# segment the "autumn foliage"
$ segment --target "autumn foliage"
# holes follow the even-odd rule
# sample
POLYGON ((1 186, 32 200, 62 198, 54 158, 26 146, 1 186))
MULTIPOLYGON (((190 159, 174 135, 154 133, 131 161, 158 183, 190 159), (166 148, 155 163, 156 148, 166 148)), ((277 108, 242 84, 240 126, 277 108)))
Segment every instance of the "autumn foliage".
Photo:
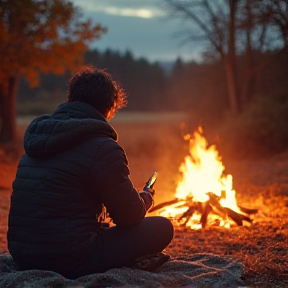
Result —
POLYGON ((7 141, 15 139, 15 126, 16 116, 15 106, 17 89, 19 81, 19 77, 22 75, 29 81, 32 86, 37 84, 39 73, 54 73, 59 74, 64 73, 67 69, 74 70, 82 64, 84 54, 90 42, 101 37, 107 30, 99 24, 93 24, 90 19, 83 23, 80 19, 81 15, 80 10, 67 0, 0 0, 0 53, 1 57, 0 74, 0 116, 1 124, 0 137, 1 141, 7 141))

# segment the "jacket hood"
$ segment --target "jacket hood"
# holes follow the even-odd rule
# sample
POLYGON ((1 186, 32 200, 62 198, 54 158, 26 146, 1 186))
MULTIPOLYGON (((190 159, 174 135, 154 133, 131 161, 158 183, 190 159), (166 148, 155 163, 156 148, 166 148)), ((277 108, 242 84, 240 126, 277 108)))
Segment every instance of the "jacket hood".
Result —
POLYGON ((98 137, 109 137, 116 141, 117 141, 117 133, 107 121, 103 115, 90 105, 83 102, 67 102, 59 106, 52 115, 44 115, 37 118, 31 122, 26 131, 24 137, 24 148, 27 155, 34 157, 46 157, 62 151, 91 138, 98 137))

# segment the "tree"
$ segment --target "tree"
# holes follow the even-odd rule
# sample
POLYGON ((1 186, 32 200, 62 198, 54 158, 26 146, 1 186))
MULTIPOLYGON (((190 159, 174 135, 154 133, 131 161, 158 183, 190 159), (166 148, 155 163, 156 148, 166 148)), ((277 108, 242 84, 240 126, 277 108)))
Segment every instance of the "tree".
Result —
POLYGON ((20 76, 23 75, 29 82, 32 86, 36 86, 38 82, 39 73, 51 73, 62 74, 67 70, 75 70, 78 66, 82 64, 84 54, 88 47, 88 43, 101 37, 108 30, 99 24, 92 24, 91 19, 84 22, 80 21, 81 15, 80 10, 67 0, 0 0, 0 92, 0 142, 6 142, 16 139, 16 98, 18 85, 20 76))
POLYGON ((198 1, 165 0, 171 10, 172 15, 177 16, 185 20, 191 21, 198 26, 197 32, 192 28, 190 33, 186 33, 189 37, 184 41, 195 41, 204 40, 209 42, 213 49, 221 58, 225 67, 229 101, 232 112, 237 113, 240 111, 239 97, 236 82, 236 68, 235 64, 236 58, 235 37, 236 33, 235 24, 238 5, 239 0, 227 0, 226 5, 223 6, 222 1, 210 1, 206 0, 198 1))
POLYGON ((243 58, 244 69, 241 77, 242 79, 239 86, 242 88, 240 98, 242 106, 249 104, 253 96, 255 85, 257 75, 266 67, 271 66, 272 62, 275 62, 280 55, 287 50, 288 14, 288 0, 256 0, 252 1, 246 0, 240 0, 241 6, 239 10, 238 31, 240 35, 238 42, 242 41, 243 49, 238 52, 242 61, 243 58), (266 52, 272 52, 269 60, 263 61, 263 55, 268 53, 266 52))
POLYGON ((274 25, 279 30, 282 35, 282 39, 284 42, 284 44, 287 48, 288 44, 288 0, 270 0, 272 1, 268 2, 266 7, 268 16, 271 16, 273 26, 274 25))
POLYGON ((236 114, 240 112, 245 105, 249 102, 252 97, 255 74, 268 64, 258 63, 254 57, 268 50, 277 50, 283 51, 287 44, 287 0, 210 0, 193 0, 189 1, 177 0, 165 0, 172 16, 180 18, 191 24, 187 33, 185 41, 205 41, 208 43, 207 50, 216 57, 221 59, 225 69, 228 95, 231 111, 236 114), (236 59, 244 59, 244 65, 236 59), (242 69, 242 75, 238 75, 242 69))

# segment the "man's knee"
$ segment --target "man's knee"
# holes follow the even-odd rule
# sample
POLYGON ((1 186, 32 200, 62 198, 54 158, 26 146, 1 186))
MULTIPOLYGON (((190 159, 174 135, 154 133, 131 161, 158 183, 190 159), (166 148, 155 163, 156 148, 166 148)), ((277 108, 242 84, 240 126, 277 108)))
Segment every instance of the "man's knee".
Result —
POLYGON ((156 223, 157 221, 157 227, 154 228, 156 228, 158 233, 168 242, 167 245, 170 243, 173 238, 174 234, 174 229, 173 225, 170 220, 165 217, 161 216, 155 216, 153 217, 155 221, 156 223))
POLYGON ((171 241, 174 235, 174 227, 171 221, 168 219, 164 217, 162 217, 163 225, 165 228, 165 230, 168 236, 166 236, 170 239, 169 242, 171 241))

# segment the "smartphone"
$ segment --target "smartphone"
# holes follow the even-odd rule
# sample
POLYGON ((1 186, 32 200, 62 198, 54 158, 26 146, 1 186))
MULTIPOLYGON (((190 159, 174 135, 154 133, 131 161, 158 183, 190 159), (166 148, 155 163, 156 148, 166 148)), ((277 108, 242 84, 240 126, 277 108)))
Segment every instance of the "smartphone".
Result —
POLYGON ((154 183, 155 185, 156 178, 157 180, 157 175, 158 175, 157 171, 154 171, 152 175, 146 183, 143 189, 143 191, 148 191, 149 193, 151 188, 152 190, 154 183))

